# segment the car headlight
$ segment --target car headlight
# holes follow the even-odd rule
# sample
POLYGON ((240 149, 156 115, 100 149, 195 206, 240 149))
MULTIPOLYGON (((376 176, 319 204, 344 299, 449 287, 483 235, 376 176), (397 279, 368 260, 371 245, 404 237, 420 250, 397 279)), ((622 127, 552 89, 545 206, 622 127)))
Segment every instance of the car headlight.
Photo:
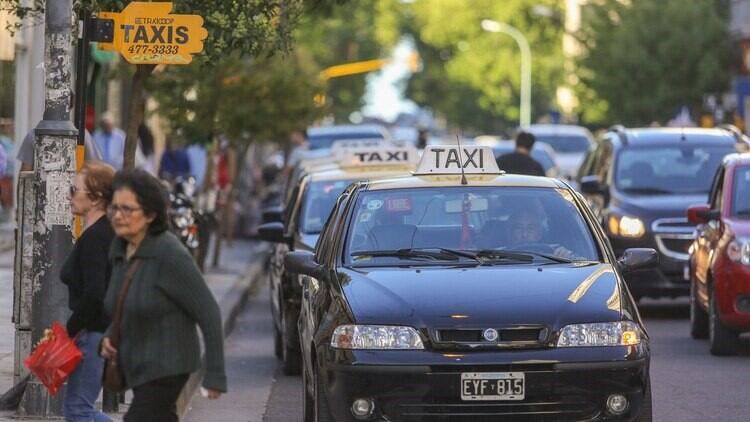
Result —
POLYGON ((750 239, 734 239, 727 245, 727 255, 732 261, 740 263, 744 265, 750 265, 750 239))
POLYGON ((335 348, 344 349, 362 349, 399 350, 410 349, 423 350, 424 346, 417 330, 411 327, 399 326, 369 325, 341 325, 335 329, 331 339, 331 346, 335 348))
POLYGON ((626 321, 618 322, 577 324, 567 325, 561 331, 558 340, 557 347, 563 347, 609 346, 630 346, 640 344, 640 329, 634 322, 626 321))
POLYGON ((608 224, 609 231, 614 235, 618 235, 623 237, 636 238, 642 237, 645 233, 645 225, 639 218, 626 216, 619 217, 614 215, 609 217, 608 224))

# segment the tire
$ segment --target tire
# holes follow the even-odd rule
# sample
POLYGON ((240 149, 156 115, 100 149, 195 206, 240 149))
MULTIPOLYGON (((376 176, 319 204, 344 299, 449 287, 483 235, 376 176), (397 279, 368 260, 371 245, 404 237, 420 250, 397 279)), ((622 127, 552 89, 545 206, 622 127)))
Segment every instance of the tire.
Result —
POLYGON ((652 422, 652 398, 650 376, 646 385, 646 389, 637 421, 640 422, 652 422))
POLYGON ((280 332, 278 328, 275 323, 273 323, 274 339, 274 355, 279 359, 283 359, 283 340, 280 332))
POLYGON ((709 337, 709 320, 708 313, 701 308, 696 297, 695 289, 691 284, 690 303, 690 333, 692 338, 697 339, 705 339, 709 337))
POLYGON ((299 375, 301 371, 301 360, 300 351, 298 345, 297 318, 295 318, 291 310, 286 307, 283 311, 283 318, 282 322, 284 330, 281 335, 281 339, 282 345, 281 350, 282 368, 284 375, 299 375))
POLYGON ((332 422, 333 420, 328 403, 327 399, 324 393, 324 386, 317 373, 316 372, 315 379, 315 389, 314 414, 316 422, 332 422))
POLYGON ((719 318, 715 296, 713 293, 710 298, 709 315, 709 332, 710 350, 711 354, 718 356, 736 355, 739 347, 739 338, 738 333, 723 324, 719 318))

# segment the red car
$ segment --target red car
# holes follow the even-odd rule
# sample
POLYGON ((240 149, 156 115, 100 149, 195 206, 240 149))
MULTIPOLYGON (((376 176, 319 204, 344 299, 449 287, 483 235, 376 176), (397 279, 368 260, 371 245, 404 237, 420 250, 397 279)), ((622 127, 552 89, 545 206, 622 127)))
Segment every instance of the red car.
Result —
POLYGON ((697 236, 691 247, 689 264, 691 284, 690 305, 691 334, 693 338, 710 338, 710 352, 715 355, 731 355, 737 352, 739 344, 739 333, 750 330, 750 153, 727 155, 714 178, 709 198, 709 204, 691 206, 688 210, 688 220, 697 225, 697 236))

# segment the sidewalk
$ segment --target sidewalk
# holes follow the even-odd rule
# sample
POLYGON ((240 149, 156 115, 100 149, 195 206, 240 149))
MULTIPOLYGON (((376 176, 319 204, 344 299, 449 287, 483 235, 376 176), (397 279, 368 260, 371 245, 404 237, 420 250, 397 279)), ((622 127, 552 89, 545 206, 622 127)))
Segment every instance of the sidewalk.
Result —
MULTIPOLYGON (((235 240, 232 246, 222 245, 220 268, 208 269, 205 278, 220 307, 226 336, 229 333, 236 317, 247 299, 247 293, 262 272, 268 248, 265 243, 254 241, 235 240)), ((13 251, 0 251, 0 395, 12 387, 13 377, 14 327, 11 321, 13 294, 12 289, 13 251)), ((41 419, 20 418, 12 411, 0 411, 0 421, 35 421, 41 419)), ((196 375, 189 382, 182 396, 192 398, 198 386, 196 375)), ((183 414, 190 402, 182 397, 178 404, 178 411, 183 414)), ((126 406, 120 406, 121 413, 109 415, 116 421, 121 421, 126 406)))

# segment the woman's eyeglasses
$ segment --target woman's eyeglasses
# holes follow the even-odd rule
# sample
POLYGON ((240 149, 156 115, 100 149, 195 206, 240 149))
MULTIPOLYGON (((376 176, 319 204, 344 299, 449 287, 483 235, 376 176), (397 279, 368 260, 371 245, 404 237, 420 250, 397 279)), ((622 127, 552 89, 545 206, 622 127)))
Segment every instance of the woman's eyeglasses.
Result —
POLYGON ((75 195, 78 192, 88 193, 88 191, 83 189, 79 189, 78 187, 74 185, 70 185, 70 195, 71 197, 75 195))
POLYGON ((112 204, 106 209, 110 217, 114 217, 118 211, 123 216, 127 218, 134 212, 143 209, 139 207, 132 207, 124 205, 118 205, 112 204))

